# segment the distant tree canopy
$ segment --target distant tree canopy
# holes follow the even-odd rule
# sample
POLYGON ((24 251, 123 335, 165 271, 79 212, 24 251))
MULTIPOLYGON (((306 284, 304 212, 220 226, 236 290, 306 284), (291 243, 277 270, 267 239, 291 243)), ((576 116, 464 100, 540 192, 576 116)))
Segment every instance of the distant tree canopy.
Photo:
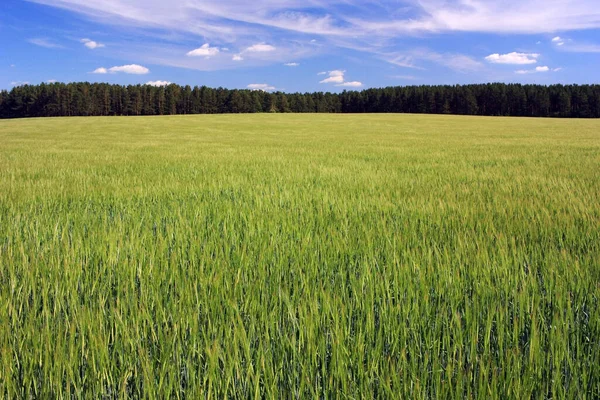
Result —
POLYGON ((274 112, 316 113, 414 113, 504 116, 600 118, 600 85, 554 85, 548 86, 493 83, 472 85, 391 87, 339 93, 272 93, 257 91, 171 85, 164 87, 141 85, 124 86, 101 83, 55 83, 47 84, 18 86, 9 91, 0 91, 0 118, 71 116, 158 115, 274 112))

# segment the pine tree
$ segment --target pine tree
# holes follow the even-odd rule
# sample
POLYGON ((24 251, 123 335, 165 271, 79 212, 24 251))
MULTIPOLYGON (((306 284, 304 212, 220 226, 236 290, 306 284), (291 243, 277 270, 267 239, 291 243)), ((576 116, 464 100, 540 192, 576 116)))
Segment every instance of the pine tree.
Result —
POLYGON ((0 118, 38 117, 51 116, 190 114, 203 113, 296 112, 348 113, 377 112, 397 112, 484 115, 576 117, 600 117, 600 85, 525 85, 496 83, 480 85, 390 87, 381 89, 370 89, 363 91, 345 91, 341 93, 274 93, 216 88, 170 85, 166 88, 143 85, 121 86, 117 85, 81 83, 47 84, 18 86, 9 91, 0 91, 0 118))

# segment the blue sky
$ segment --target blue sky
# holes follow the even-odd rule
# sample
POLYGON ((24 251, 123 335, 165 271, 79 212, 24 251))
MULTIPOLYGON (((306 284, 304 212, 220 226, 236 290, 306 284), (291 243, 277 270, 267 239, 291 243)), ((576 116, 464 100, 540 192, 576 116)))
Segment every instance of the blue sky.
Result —
POLYGON ((30 0, 0 0, 0 88, 7 89, 24 83, 89 81, 125 84, 150 83, 157 85, 169 83, 289 91, 336 91, 400 85, 480 83, 484 82, 557 83, 600 83, 600 9, 597 0, 286 0, 30 0))

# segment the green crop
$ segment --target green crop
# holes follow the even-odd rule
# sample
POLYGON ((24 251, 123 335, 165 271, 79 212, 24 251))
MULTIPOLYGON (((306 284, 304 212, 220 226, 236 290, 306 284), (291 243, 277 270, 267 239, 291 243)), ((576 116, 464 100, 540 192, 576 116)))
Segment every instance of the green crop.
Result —
POLYGON ((283 398, 596 399, 600 397, 600 126, 598 121, 397 115, 248 115, 0 120, 0 398, 283 398))

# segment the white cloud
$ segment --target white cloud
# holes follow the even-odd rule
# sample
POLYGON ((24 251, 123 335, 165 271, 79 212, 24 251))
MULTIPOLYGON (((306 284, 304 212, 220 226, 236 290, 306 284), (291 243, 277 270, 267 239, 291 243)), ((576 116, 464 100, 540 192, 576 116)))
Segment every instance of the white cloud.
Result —
POLYGON ((324 73, 320 73, 317 75, 323 75, 325 74, 329 76, 319 82, 322 84, 327 84, 332 83, 336 85, 334 86, 341 87, 351 87, 355 88, 363 86, 362 82, 356 81, 345 81, 345 70, 334 70, 324 73))
POLYGON ((132 74, 141 75, 146 74, 150 72, 148 68, 135 64, 129 64, 131 65, 115 66, 108 69, 102 67, 98 68, 91 73, 98 74, 117 73, 122 72, 128 74, 132 74))
MULTIPOLYGON (((393 58, 392 54, 401 52, 397 45, 399 37, 436 38, 447 32, 477 32, 501 34, 551 34, 546 41, 557 35, 568 37, 569 30, 600 29, 600 9, 596 0, 400 0, 365 1, 361 0, 257 0, 253 2, 238 0, 175 0, 167 2, 163 0, 29 0, 38 3, 70 10, 95 21, 111 26, 122 26, 128 34, 131 28, 149 28, 146 33, 158 37, 180 36, 186 41, 201 37, 214 43, 244 43, 242 47, 236 48, 234 53, 244 53, 245 65, 260 66, 270 64, 280 65, 289 60, 301 60, 319 53, 331 54, 337 49, 359 48, 360 51, 399 65, 417 69, 421 61, 431 61, 461 71, 475 70, 482 67, 468 55, 444 54, 434 59, 416 55, 393 58), (296 47, 284 55, 293 42, 296 47), (318 39, 318 45, 309 45, 318 39)), ((215 70, 238 67, 231 57, 215 57, 210 63, 200 59, 188 59, 184 56, 188 50, 150 40, 142 47, 138 41, 131 40, 129 49, 123 46, 123 53, 147 63, 177 66, 206 70, 215 70)), ((592 45, 571 51, 594 52, 600 50, 592 45)), ((569 43, 554 48, 571 47, 569 43)))
POLYGON ((343 83, 344 81, 344 77, 342 76, 333 76, 320 81, 320 83, 343 83))
MULTIPOLYGON (((519 70, 515 71, 515 73, 520 74, 531 74, 538 73, 549 72, 550 70, 551 69, 547 66, 539 66, 534 69, 528 70, 519 70)), ((554 69, 551 71, 557 71, 561 69, 559 69, 554 69)))
POLYGON ((27 81, 14 81, 10 83, 12 84, 11 85, 16 87, 21 86, 29 85, 31 83, 27 81))
POLYGON ((172 84, 172 82, 166 81, 156 80, 158 81, 150 81, 146 83, 146 85, 158 87, 162 87, 167 86, 172 84))
POLYGON ((345 71, 341 70, 334 70, 328 72, 329 77, 319 82, 322 83, 336 83, 340 84, 344 82, 344 77, 345 71))
POLYGON ((339 84, 338 84, 335 86, 342 87, 351 87, 355 88, 357 87, 361 87, 364 85, 360 82, 356 81, 352 81, 350 82, 346 82, 339 84))
POLYGON ((188 52, 186 56, 197 57, 202 56, 207 57, 211 57, 216 55, 220 52, 219 48, 215 47, 212 47, 207 43, 196 49, 188 52))
POLYGON ((269 52, 275 51, 277 49, 273 46, 268 44, 262 43, 258 43, 260 44, 255 44, 247 48, 245 51, 248 52, 258 53, 269 52))
POLYGON ((85 38, 80 40, 80 42, 84 44, 87 48, 92 49, 101 48, 105 47, 105 45, 92 40, 87 38, 85 38))
POLYGON ((128 74, 132 74, 141 75, 146 74, 150 72, 148 68, 135 64, 131 64, 129 65, 117 66, 113 67, 108 70, 109 72, 114 73, 122 72, 128 74))
POLYGON ((506 54, 492 54, 484 58, 489 62, 497 64, 505 64, 520 65, 535 64, 540 55, 535 53, 521 53, 514 52, 506 54))
POLYGON ((233 62, 234 61, 242 61, 245 59, 239 54, 237 54, 232 57, 233 62))
POLYGON ((250 84, 246 86, 248 87, 246 88, 253 90, 268 91, 272 91, 277 89, 275 87, 268 84, 250 84))
POLYGON ((46 82, 51 84, 53 83, 57 83, 58 81, 54 79, 49 79, 51 80, 47 80, 46 82))
POLYGON ((300 65, 301 64, 293 62, 291 63, 285 63, 284 66, 292 67, 296 67, 300 65))
POLYGON ((61 49, 65 47, 63 46, 55 43, 48 39, 42 38, 33 38, 28 40, 29 43, 42 47, 52 49, 61 49))

